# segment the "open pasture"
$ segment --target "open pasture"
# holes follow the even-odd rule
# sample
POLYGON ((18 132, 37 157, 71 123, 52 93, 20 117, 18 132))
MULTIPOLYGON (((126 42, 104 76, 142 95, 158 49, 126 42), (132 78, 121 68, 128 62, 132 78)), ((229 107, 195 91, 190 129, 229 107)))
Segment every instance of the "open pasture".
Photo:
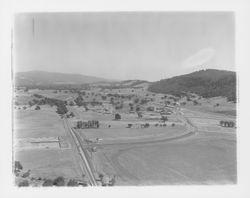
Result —
POLYGON ((16 151, 15 157, 15 161, 16 160, 20 161, 24 168, 25 170, 30 169, 31 171, 31 177, 34 177, 49 178, 53 179, 59 176, 62 176, 66 178, 81 178, 81 170, 77 161, 75 157, 75 153, 70 149, 63 150, 57 149, 45 149, 47 150, 41 149, 42 150, 36 149, 32 149, 34 150, 24 150, 16 151))
POLYGON ((97 159, 99 169, 105 171, 115 174, 117 177, 117 185, 144 185, 189 184, 230 184, 236 182, 236 145, 235 136, 233 139, 223 135, 223 138, 218 138, 217 135, 209 136, 209 139, 206 135, 200 134, 192 138, 180 141, 166 143, 137 146, 128 145, 123 147, 118 145, 104 148, 96 153, 100 158, 99 162, 97 159))
POLYGON ((41 110, 29 110, 31 109, 24 110, 20 110, 14 111, 14 134, 15 138, 16 138, 34 137, 32 138, 40 137, 64 136, 67 135, 63 126, 62 121, 56 113, 55 114, 56 109, 46 106, 41 106, 41 110))

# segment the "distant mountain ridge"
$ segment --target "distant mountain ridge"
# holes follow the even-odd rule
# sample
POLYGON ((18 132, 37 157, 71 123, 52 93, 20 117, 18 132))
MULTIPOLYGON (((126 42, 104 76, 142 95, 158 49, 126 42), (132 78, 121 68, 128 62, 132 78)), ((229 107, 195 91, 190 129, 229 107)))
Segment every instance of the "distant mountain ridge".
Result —
POLYGON ((211 97, 222 96, 226 97, 231 101, 236 101, 236 73, 231 71, 220 70, 210 69, 202 70, 188 74, 183 75, 170 78, 161 80, 153 83, 149 86, 149 91, 157 93, 171 94, 176 95, 180 95, 184 93, 184 92, 188 92, 195 93, 204 97, 211 97))
POLYGON ((100 82, 105 82, 112 81, 107 79, 97 77, 84 75, 78 74, 70 74, 53 72, 37 71, 30 71, 28 72, 19 72, 15 74, 15 78, 14 78, 16 87, 17 86, 29 86, 34 85, 32 86, 39 85, 47 85, 66 84, 82 84, 100 82))

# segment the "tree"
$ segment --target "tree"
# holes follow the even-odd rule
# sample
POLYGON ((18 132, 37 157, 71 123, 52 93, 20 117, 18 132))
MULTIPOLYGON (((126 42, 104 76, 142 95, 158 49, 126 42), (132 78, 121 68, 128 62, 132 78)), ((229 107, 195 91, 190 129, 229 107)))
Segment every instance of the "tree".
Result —
POLYGON ((137 97, 134 101, 134 103, 138 103, 139 101, 139 99, 137 97))
POLYGON ((53 186, 53 180, 49 179, 47 179, 43 182, 42 186, 53 186))
POLYGON ((71 178, 67 184, 67 186, 79 186, 79 184, 76 180, 72 179, 71 178))
POLYGON ((104 175, 103 173, 99 173, 99 175, 98 175, 101 181, 103 179, 104 175))
POLYGON ((36 110, 40 110, 41 109, 40 106, 37 105, 35 109, 36 110))
POLYGON ((57 106, 57 111, 56 112, 61 115, 66 114, 68 111, 67 107, 63 104, 57 106))
POLYGON ((69 106, 74 106, 74 102, 72 101, 67 102, 69 103, 69 106))
POLYGON ((102 96, 102 100, 106 100, 107 97, 106 96, 102 96))
POLYGON ((147 106, 147 111, 154 111, 154 107, 150 106, 148 108, 147 106))
POLYGON ((13 171, 18 172, 23 169, 23 167, 20 162, 21 161, 15 161, 15 165, 14 169, 16 169, 13 171))
POLYGON ((115 178, 114 175, 110 181, 109 186, 114 186, 115 184, 115 178))
POLYGON ((195 99, 193 102, 193 105, 198 105, 198 103, 195 99))
POLYGON ((161 119, 164 123, 165 122, 168 120, 167 116, 162 116, 161 119))
POLYGON ((112 96, 110 99, 110 104, 114 104, 114 98, 112 96))
POLYGON ((138 105, 136 108, 136 112, 140 111, 140 107, 138 105))
POLYGON ((224 121, 221 120, 220 123, 221 127, 222 126, 224 125, 224 121))
POLYGON ((147 103, 148 102, 147 99, 141 99, 140 104, 142 105, 147 103))
POLYGON ((121 115, 117 113, 115 115, 115 120, 121 120, 121 115))
POLYGON ((79 93, 78 97, 73 101, 77 104, 76 105, 80 107, 81 106, 83 106, 84 102, 83 98, 79 93))
POLYGON ((143 117, 141 112, 137 111, 138 118, 142 118, 143 117))
POLYGON ((64 186, 65 184, 65 182, 64 177, 60 176, 58 177, 53 181, 53 185, 58 186, 64 186))

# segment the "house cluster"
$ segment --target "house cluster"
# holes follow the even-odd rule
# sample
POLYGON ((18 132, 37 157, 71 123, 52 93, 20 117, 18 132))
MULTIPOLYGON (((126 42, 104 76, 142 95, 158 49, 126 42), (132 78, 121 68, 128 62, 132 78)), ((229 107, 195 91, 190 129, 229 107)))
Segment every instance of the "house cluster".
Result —
POLYGON ((153 106, 149 106, 148 109, 149 111, 153 111, 157 113, 168 115, 172 114, 172 112, 171 108, 164 106, 158 106, 160 105, 156 106, 157 105, 153 106))
POLYGON ((98 120, 91 120, 89 121, 77 121, 76 126, 77 129, 81 129, 94 128, 99 128, 100 125, 98 120))
POLYGON ((89 105, 88 109, 93 111, 95 112, 107 114, 112 114, 113 112, 113 107, 112 105, 107 103, 103 103, 102 105, 90 106, 89 105))

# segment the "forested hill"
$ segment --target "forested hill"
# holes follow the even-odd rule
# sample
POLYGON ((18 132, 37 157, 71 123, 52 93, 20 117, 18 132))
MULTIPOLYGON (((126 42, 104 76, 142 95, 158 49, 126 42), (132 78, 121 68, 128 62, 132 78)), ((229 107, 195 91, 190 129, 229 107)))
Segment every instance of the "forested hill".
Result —
POLYGON ((36 71, 31 71, 27 72, 19 72, 15 74, 15 85, 18 86, 26 86, 35 85, 33 86, 42 85, 50 85, 71 84, 83 84, 87 83, 104 82, 109 81, 109 80, 97 77, 84 75, 79 74, 59 73, 54 72, 36 71))
POLYGON ((227 97, 229 101, 236 101, 236 73, 231 71, 220 70, 210 69, 206 69, 208 70, 203 70, 184 75, 174 77, 167 79, 162 80, 152 83, 149 87, 149 91, 159 93, 163 93, 167 94, 167 93, 175 95, 180 95, 187 92, 195 93, 204 97, 211 97, 222 96, 227 97))

